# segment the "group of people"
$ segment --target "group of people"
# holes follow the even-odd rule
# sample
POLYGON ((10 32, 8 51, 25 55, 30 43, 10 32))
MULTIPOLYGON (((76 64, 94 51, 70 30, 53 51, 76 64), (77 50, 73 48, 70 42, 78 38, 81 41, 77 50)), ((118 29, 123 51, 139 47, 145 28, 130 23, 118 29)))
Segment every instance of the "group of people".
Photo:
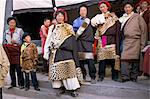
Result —
MULTIPOLYGON (((147 0, 142 0, 140 3, 141 14, 135 13, 133 4, 127 1, 124 5, 124 9, 125 13, 122 17, 118 18, 114 12, 110 12, 111 6, 109 2, 105 0, 101 0, 98 5, 99 9, 101 13, 96 15, 91 19, 88 18, 88 7, 85 5, 81 5, 79 8, 79 17, 73 21, 73 24, 71 25, 67 23, 67 12, 63 9, 59 8, 54 13, 54 18, 52 24, 47 17, 44 21, 44 25, 41 26, 40 33, 42 44, 43 63, 45 70, 48 74, 48 78, 52 81, 52 87, 59 90, 58 91, 57 95, 60 95, 66 92, 69 92, 71 96, 75 97, 79 95, 75 92, 81 85, 83 81, 86 81, 87 72, 84 66, 85 66, 86 62, 88 64, 89 74, 91 78, 91 84, 94 84, 98 81, 103 81, 105 77, 105 70, 107 65, 110 65, 112 69, 112 80, 121 82, 125 82, 130 81, 137 82, 137 78, 140 70, 145 73, 144 69, 140 69, 140 66, 139 62, 141 58, 140 59, 141 50, 143 50, 147 43, 150 38, 147 36, 150 35, 150 21, 149 23, 150 13, 149 6, 150 2, 147 0), (96 78, 95 55, 98 63, 99 63, 98 80, 96 78), (93 30, 93 28, 97 29, 95 33, 93 30)), ((38 60, 37 49, 35 44, 31 42, 31 38, 29 34, 23 34, 22 29, 16 27, 16 18, 9 18, 8 23, 10 27, 5 33, 4 42, 3 46, 10 62, 10 74, 12 83, 10 88, 16 87, 16 83, 15 70, 17 71, 18 79, 18 84, 22 90, 25 86, 25 90, 29 90, 30 85, 29 78, 29 73, 31 73, 32 82, 35 90, 39 91, 37 78, 36 75, 36 71, 38 60), (24 85, 24 81, 23 72, 25 73, 25 83, 24 85)), ((148 64, 142 67, 141 68, 149 68, 148 64)), ((148 76, 150 72, 146 72, 148 76)))
POLYGON ((29 33, 24 33, 22 29, 17 27, 16 26, 17 23, 16 18, 12 17, 11 17, 9 18, 8 18, 7 22, 9 26, 9 29, 5 31, 3 46, 6 53, 8 57, 10 64, 10 68, 11 86, 7 89, 13 89, 11 88, 17 87, 16 81, 18 81, 19 88, 22 89, 25 87, 26 92, 28 89, 29 91, 30 85, 29 74, 31 74, 32 82, 35 90, 39 91, 40 89, 38 87, 38 83, 36 75, 36 70, 38 62, 38 54, 37 49, 35 44, 31 42, 31 37, 29 33), (16 71, 17 73, 17 79, 19 80, 16 80, 16 71), (24 80, 24 76, 25 74, 25 78, 24 80))

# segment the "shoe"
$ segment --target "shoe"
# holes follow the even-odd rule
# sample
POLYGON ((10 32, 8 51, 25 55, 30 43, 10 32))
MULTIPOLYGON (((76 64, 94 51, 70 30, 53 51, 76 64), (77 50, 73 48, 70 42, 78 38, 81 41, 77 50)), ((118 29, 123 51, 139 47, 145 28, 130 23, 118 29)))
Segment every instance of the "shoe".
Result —
POLYGON ((97 80, 101 82, 104 80, 104 77, 101 77, 97 80))
POLYGON ((30 88, 29 87, 25 87, 25 91, 28 91, 30 88))
POLYGON ((122 79, 118 80, 118 82, 124 83, 130 81, 130 79, 122 79))
POLYGON ((9 89, 11 89, 17 86, 11 86, 9 87, 7 88, 9 89))
POLYGON ((96 84, 96 80, 95 79, 91 79, 91 84, 96 84))
POLYGON ((133 82, 137 82, 137 79, 136 78, 132 78, 131 81, 133 82))
POLYGON ((78 95, 79 94, 74 91, 71 91, 70 94, 72 97, 77 97, 78 95))
POLYGON ((19 86, 19 89, 24 89, 24 86, 19 86))
POLYGON ((120 79, 114 78, 111 80, 118 82, 119 80, 120 79))
POLYGON ((64 88, 60 88, 58 92, 57 91, 56 96, 60 96, 66 92, 66 89, 64 88))
POLYGON ((34 90, 39 91, 41 90, 37 87, 35 87, 34 90))

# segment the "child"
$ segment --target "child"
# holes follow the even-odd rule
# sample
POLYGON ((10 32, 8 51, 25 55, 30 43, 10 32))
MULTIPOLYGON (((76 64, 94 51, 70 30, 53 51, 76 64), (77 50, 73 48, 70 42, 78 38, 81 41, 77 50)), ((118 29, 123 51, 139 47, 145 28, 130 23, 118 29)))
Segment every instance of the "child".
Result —
POLYGON ((23 38, 22 38, 24 42, 21 47, 21 58, 20 56, 21 60, 20 62, 22 67, 23 72, 25 72, 25 91, 28 91, 30 88, 29 74, 31 74, 32 83, 34 87, 35 90, 40 91, 40 89, 38 87, 38 83, 36 75, 36 71, 38 60, 38 56, 37 49, 35 44, 31 42, 31 38, 29 34, 27 34, 23 35, 23 38))

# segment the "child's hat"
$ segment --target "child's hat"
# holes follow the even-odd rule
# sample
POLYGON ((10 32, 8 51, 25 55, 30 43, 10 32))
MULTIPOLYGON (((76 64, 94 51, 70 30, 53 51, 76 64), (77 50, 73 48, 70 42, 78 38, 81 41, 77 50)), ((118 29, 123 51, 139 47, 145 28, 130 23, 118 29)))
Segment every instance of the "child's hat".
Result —
POLYGON ((24 39, 25 39, 26 36, 30 36, 30 34, 28 33, 24 33, 23 37, 21 38, 24 39))

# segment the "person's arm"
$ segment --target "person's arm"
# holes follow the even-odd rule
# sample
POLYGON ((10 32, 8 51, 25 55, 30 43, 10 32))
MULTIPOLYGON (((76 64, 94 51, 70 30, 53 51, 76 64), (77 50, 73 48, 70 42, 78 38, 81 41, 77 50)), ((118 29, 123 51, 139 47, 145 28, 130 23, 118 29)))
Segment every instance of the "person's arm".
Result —
POLYGON ((100 14, 97 15, 91 19, 91 25, 94 27, 96 27, 100 24, 104 24, 105 23, 105 19, 104 15, 100 14))
POLYGON ((44 25, 41 26, 41 30, 42 32, 44 37, 47 37, 49 35, 46 33, 46 29, 44 25))
POLYGON ((24 32, 21 28, 20 35, 21 40, 20 38, 21 42, 20 40, 21 44, 23 40, 22 38, 24 34, 24 32))
POLYGON ((22 44, 22 38, 24 34, 23 30, 20 28, 17 29, 18 34, 18 38, 16 39, 14 36, 12 42, 11 40, 12 44, 22 44))
POLYGON ((4 32, 3 37, 3 44, 7 44, 6 33, 7 32, 4 32))
MULTIPOLYGON (((87 27, 88 27, 90 23, 90 19, 86 18, 83 22, 79 28, 76 33, 76 38, 77 40, 79 36, 83 34, 87 27)), ((91 30, 90 32, 92 32, 91 30)))
POLYGON ((38 51, 36 45, 34 43, 33 47, 34 45, 34 63, 35 61, 34 65, 37 65, 38 63, 38 51))
POLYGON ((139 18, 139 26, 141 30, 141 42, 140 43, 141 47, 141 51, 143 49, 146 43, 147 39, 146 40, 147 36, 147 26, 144 20, 140 15, 139 18))
POLYGON ((72 50, 73 53, 73 57, 75 62, 76 67, 80 67, 79 60, 79 58, 77 50, 77 44, 75 36, 72 37, 72 43, 71 41, 72 45, 71 43, 73 50, 72 48, 73 52, 72 50))
POLYGON ((7 76, 8 70, 9 72, 10 64, 8 58, 3 48, 4 47, 0 45, 0 54, 2 58, 2 60, 0 61, 2 61, 0 65, 2 66, 0 68, 2 73, 0 73, 1 74, 0 77, 1 75, 0 79, 1 78, 5 79, 7 76))
POLYGON ((121 32, 120 28, 121 30, 121 22, 120 24, 119 19, 116 23, 116 54, 119 55, 120 55, 121 51, 120 53, 120 43, 122 38, 120 37, 122 37, 121 32))
POLYGON ((79 27, 78 24, 77 19, 73 21, 73 29, 76 33, 79 27))
POLYGON ((50 49, 50 39, 52 32, 53 27, 54 29, 54 25, 53 25, 49 27, 48 36, 47 36, 44 48, 44 57, 43 55, 44 59, 48 60, 49 59, 50 49))

